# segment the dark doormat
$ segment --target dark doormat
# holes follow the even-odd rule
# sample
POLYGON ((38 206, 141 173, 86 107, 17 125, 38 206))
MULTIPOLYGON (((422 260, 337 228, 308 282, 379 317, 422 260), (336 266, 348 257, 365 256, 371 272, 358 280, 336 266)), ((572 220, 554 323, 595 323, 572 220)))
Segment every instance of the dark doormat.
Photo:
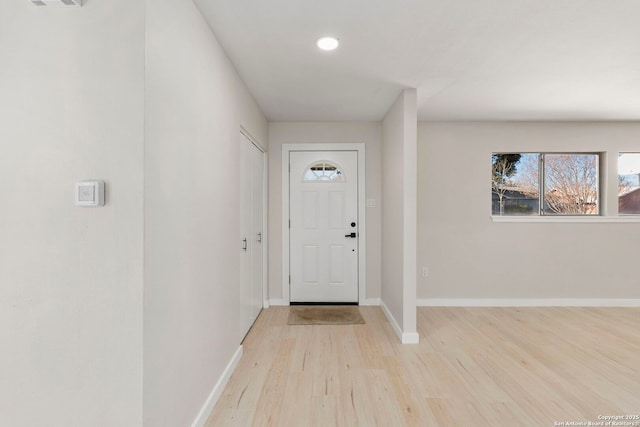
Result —
POLYGON ((291 306, 288 319, 288 325, 335 325, 358 324, 364 324, 365 322, 357 306, 291 306))

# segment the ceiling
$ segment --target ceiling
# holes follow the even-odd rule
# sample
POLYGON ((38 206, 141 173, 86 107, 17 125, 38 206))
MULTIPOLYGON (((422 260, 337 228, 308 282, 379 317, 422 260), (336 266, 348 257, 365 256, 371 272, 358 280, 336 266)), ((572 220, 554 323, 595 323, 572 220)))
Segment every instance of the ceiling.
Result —
POLYGON ((640 0, 203 0, 194 0, 207 20, 243 79, 270 121, 334 121, 381 120, 403 87, 417 88, 419 120, 640 120, 640 0), (340 47, 334 52, 323 52, 315 47, 316 38, 332 34, 340 39, 340 47))

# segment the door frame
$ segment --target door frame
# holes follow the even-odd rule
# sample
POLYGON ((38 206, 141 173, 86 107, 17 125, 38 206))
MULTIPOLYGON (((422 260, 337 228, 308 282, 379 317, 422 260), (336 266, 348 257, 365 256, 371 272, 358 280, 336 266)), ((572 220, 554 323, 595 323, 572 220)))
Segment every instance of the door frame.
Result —
POLYGON ((289 164, 290 152, 295 151, 357 151, 358 176, 357 195, 359 233, 358 238, 358 302, 363 303, 366 298, 366 228, 365 213, 366 209, 365 162, 365 143, 294 143, 292 144, 282 144, 282 276, 282 300, 285 305, 290 305, 290 230, 289 226, 290 212, 290 183, 289 164))
POLYGON ((240 133, 246 137, 258 150, 262 152, 263 158, 263 204, 262 208, 263 212, 262 239, 263 249, 262 253, 263 257, 262 264, 263 268, 262 283, 262 308, 269 308, 268 287, 268 241, 269 243, 268 228, 268 150, 242 125, 240 127, 240 133))

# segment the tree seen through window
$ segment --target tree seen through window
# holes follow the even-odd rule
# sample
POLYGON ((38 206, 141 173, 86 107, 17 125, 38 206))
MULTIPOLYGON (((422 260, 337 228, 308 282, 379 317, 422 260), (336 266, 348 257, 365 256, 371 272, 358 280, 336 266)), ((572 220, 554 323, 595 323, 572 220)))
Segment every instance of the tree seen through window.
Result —
POLYGON ((595 153, 493 153, 492 158, 492 215, 599 215, 599 155, 595 153))

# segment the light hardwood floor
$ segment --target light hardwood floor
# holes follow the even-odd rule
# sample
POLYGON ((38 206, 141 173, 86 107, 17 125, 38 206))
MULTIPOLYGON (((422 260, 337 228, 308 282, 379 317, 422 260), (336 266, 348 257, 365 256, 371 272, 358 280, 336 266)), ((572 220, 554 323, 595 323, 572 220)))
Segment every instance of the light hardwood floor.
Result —
POLYGON ((442 426, 552 426, 569 421, 599 421, 598 416, 640 414, 640 308, 418 308, 419 345, 400 345, 380 307, 359 307, 367 324, 336 326, 287 326, 288 307, 273 307, 263 311, 244 343, 244 355, 207 423, 207 427, 230 426, 442 426))

